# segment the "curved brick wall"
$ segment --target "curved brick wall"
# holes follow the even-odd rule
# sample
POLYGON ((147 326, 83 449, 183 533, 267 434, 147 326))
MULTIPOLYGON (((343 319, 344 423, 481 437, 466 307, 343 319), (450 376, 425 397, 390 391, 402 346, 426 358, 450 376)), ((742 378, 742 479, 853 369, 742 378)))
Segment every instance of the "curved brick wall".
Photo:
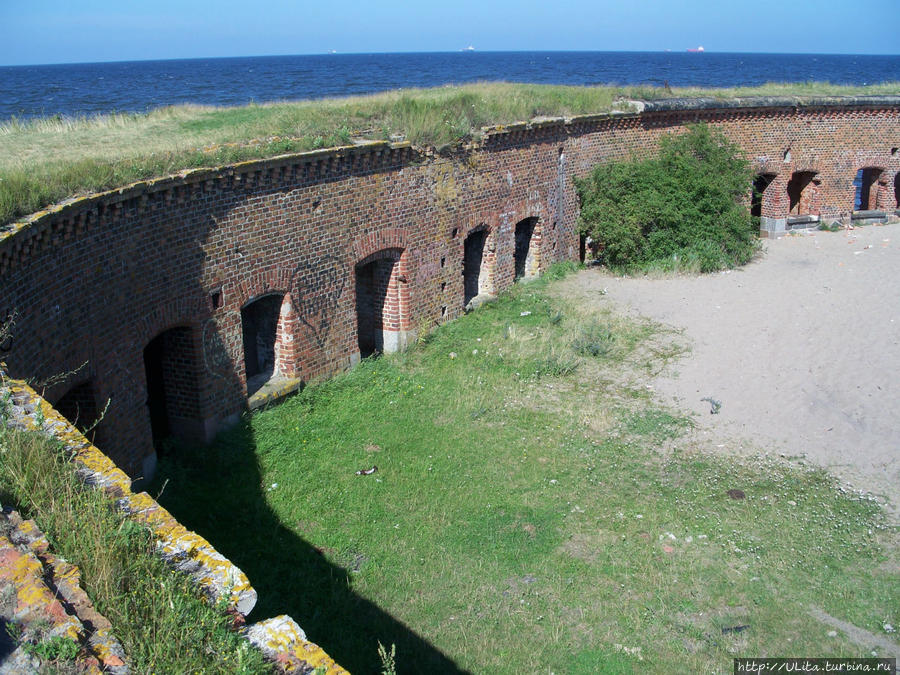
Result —
POLYGON ((785 100, 647 103, 641 113, 542 121, 488 129, 481 143, 445 154, 423 153, 404 144, 374 143, 191 172, 65 203, 10 227, 0 238, 0 320, 15 312, 14 339, 0 346, 12 376, 39 380, 70 371, 76 374, 46 389, 47 400, 77 410, 72 397, 63 398, 73 387, 99 411, 110 402, 94 441, 133 477, 151 473, 154 460, 148 398, 148 373, 166 392, 168 425, 175 434, 204 439, 248 406, 244 341, 272 330, 277 337, 268 357, 285 377, 307 381, 353 364, 360 356, 359 327, 383 323, 384 346, 403 346, 414 334, 463 312, 463 244, 470 231, 487 230, 482 267, 489 265, 490 288, 499 292, 514 282, 517 222, 534 223, 525 274, 537 273, 553 261, 578 257, 577 206, 572 180, 598 162, 655 152, 658 136, 700 121, 714 125, 743 147, 759 173, 772 178, 760 204, 763 221, 770 232, 785 228, 793 189, 796 211, 846 219, 853 207, 856 170, 875 167, 868 206, 890 211, 897 208, 896 177, 900 169, 900 97, 799 103, 785 100), (275 318, 249 333, 241 310, 256 297, 274 295, 275 318), (381 297, 379 310, 359 320, 357 296, 381 297), (145 350, 153 339, 154 368, 145 372, 145 350), (816 172, 808 181, 790 179, 800 171, 816 172))

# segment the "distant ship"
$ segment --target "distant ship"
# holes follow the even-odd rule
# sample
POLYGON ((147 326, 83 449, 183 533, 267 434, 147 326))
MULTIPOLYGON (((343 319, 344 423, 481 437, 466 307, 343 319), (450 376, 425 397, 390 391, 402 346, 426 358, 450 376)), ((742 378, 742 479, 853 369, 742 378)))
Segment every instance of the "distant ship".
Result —
POLYGON ((689 48, 688 47, 687 52, 694 53, 701 53, 705 51, 703 46, 699 46, 696 48, 689 48))
POLYGON ((461 51, 465 51, 470 52, 475 51, 475 50, 474 46, 470 45, 461 50, 461 51))

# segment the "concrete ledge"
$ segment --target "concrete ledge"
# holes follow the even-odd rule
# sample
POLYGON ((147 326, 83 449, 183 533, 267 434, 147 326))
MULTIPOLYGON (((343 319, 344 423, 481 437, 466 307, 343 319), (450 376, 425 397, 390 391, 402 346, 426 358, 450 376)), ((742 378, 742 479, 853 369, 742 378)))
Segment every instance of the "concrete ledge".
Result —
POLYGON ((474 297, 473 297, 465 307, 465 311, 468 312, 472 311, 480 307, 497 299, 497 295, 486 293, 481 293, 474 297))
POLYGON ((863 210, 859 211, 854 211, 851 215, 851 222, 855 225, 864 225, 880 223, 885 223, 888 219, 888 215, 885 211, 875 210, 863 210))
POLYGON ((304 383, 301 379, 296 378, 272 377, 261 387, 249 397, 247 402, 249 410, 255 410, 280 400, 301 389, 304 383))

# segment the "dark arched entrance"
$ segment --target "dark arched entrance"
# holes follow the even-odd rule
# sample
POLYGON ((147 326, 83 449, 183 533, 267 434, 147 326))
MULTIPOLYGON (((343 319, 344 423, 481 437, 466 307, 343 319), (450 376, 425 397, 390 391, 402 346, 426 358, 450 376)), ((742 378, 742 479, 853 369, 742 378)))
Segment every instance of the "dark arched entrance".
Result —
POLYGON ((873 210, 877 209, 878 195, 878 188, 877 183, 883 171, 881 168, 867 167, 858 170, 853 182, 855 190, 853 210, 858 211, 873 210))
POLYGON ((481 290, 486 237, 488 233, 483 229, 479 229, 470 233, 466 238, 464 244, 463 273, 464 299, 464 306, 468 305, 471 300, 480 294, 481 290))
POLYGON ((775 178, 776 174, 758 174, 754 180, 752 185, 751 204, 751 216, 759 218, 763 215, 763 205, 765 193, 775 178))
POLYGON ((158 446, 160 442, 171 436, 195 440, 200 432, 198 425, 201 418, 199 402, 199 380, 197 351, 192 329, 188 327, 175 327, 162 332, 150 341, 143 351, 147 393, 147 405, 154 444, 158 446))
POLYGON ((99 421, 99 412, 92 383, 88 380, 72 387, 54 404, 54 408, 74 426, 82 432, 93 443, 95 434, 99 421))
POLYGON ((538 217, 529 217, 518 222, 515 227, 515 247, 514 251, 515 279, 537 276, 539 269, 539 249, 540 237, 538 221, 538 217))
POLYGON ((245 371, 248 395, 251 395, 258 390, 276 374, 276 346, 282 305, 284 301, 284 294, 269 294, 256 299, 241 308, 241 317, 245 364, 245 371))

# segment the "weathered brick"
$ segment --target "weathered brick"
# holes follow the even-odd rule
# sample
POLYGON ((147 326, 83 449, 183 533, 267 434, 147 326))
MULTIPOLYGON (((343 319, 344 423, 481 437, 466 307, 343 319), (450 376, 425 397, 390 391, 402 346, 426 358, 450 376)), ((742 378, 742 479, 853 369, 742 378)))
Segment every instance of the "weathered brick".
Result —
POLYGON ((471 231, 486 231, 486 290, 498 293, 513 283, 516 272, 516 225, 535 219, 523 274, 537 274, 554 261, 578 258, 577 203, 572 177, 585 175, 595 163, 654 153, 661 135, 682 132, 690 122, 708 122, 742 147, 758 173, 767 176, 759 213, 776 224, 788 218, 793 190, 795 211, 846 221, 853 207, 855 172, 868 168, 868 207, 897 209, 897 175, 900 170, 900 98, 802 104, 792 101, 753 101, 649 104, 641 114, 592 116, 488 129, 479 143, 443 154, 383 143, 247 162, 138 184, 48 209, 17 225, 0 239, 0 319, 15 312, 14 336, 2 355, 13 375, 41 379, 72 371, 77 374, 45 391, 49 400, 69 410, 107 411, 92 440, 133 477, 153 471, 153 450, 144 351, 154 338, 165 334, 165 358, 159 361, 171 432, 206 439, 248 406, 241 309, 267 293, 283 296, 275 346, 275 368, 285 376, 310 381, 354 364, 360 353, 359 327, 381 331, 385 342, 400 346, 415 333, 460 315, 464 304, 464 246, 471 231), (383 260, 381 285, 359 283, 359 273, 375 260, 383 260), (386 301, 358 310, 357 293, 369 293, 386 301))

